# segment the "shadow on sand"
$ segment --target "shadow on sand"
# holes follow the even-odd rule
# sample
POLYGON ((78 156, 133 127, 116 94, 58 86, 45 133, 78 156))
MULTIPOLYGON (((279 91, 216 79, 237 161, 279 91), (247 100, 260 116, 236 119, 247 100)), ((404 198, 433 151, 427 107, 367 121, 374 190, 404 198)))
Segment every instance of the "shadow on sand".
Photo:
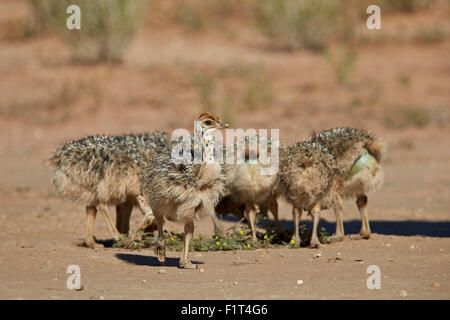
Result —
MULTIPOLYGON (((375 220, 370 222, 371 229, 372 233, 386 235, 409 236, 447 237, 450 237, 450 221, 436 221, 432 222, 428 221, 412 220, 398 221, 375 220)), ((165 263, 161 264, 156 257, 152 255, 142 255, 123 253, 117 253, 115 256, 119 259, 131 264, 144 266, 165 267, 179 267, 179 258, 175 258, 167 257, 165 263)), ((344 222, 344 228, 345 234, 358 234, 362 223, 358 220, 351 220, 344 222)), ((334 233, 335 229, 335 223, 326 221, 325 219, 321 219, 318 227, 324 227, 326 232, 330 234, 334 233)), ((279 220, 285 230, 291 230, 293 226, 291 220, 279 220)), ((270 226, 274 221, 267 219, 259 221, 259 227, 270 226)), ((308 220, 302 220, 299 225, 305 224, 308 229, 312 229, 312 223, 308 217, 308 220)), ((220 217, 225 221, 237 222, 239 220, 232 216, 220 217)), ((103 243, 105 246, 110 245, 110 240, 96 240, 100 243, 103 243)), ((192 261, 193 264, 203 264, 203 262, 197 261, 192 261)))
MULTIPOLYGON (((123 253, 119 253, 114 255, 119 259, 128 263, 141 266, 167 267, 179 267, 179 258, 166 257, 166 260, 164 264, 160 263, 156 257, 151 255, 140 255, 123 253)), ((198 265, 203 264, 203 262, 190 260, 192 263, 198 265)), ((153 254, 152 250, 150 254, 153 254)))
MULTIPOLYGON (((446 237, 450 237, 450 221, 431 221, 412 220, 400 221, 374 220, 369 222, 372 233, 387 235, 412 236, 446 237)), ((352 220, 348 221, 344 221, 344 230, 346 234, 358 234, 360 230, 361 224, 361 220, 352 220)), ((327 233, 333 234, 335 230, 335 221, 328 222, 326 219, 321 219, 318 227, 324 227, 327 233)), ((289 230, 293 228, 293 222, 290 220, 279 220, 284 229, 289 230)), ((312 223, 310 218, 301 217, 304 218, 300 221, 300 225, 305 224, 308 229, 312 229, 312 223)), ((262 219, 258 225, 262 227, 270 225, 273 221, 268 219, 262 219)), ((232 216, 226 216, 221 218, 225 221, 238 221, 238 219, 232 216)))

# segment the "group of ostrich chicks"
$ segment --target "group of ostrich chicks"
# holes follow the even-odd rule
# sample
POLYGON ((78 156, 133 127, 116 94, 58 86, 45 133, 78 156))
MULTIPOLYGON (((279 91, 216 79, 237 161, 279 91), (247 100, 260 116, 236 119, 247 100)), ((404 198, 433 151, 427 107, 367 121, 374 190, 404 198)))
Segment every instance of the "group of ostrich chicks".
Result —
MULTIPOLYGON (((294 234, 292 241, 300 242, 298 223, 303 211, 309 212, 313 220, 313 229, 310 243, 311 247, 320 247, 320 241, 316 233, 321 209, 333 208, 336 216, 336 231, 333 237, 339 240, 344 238, 342 198, 355 198, 362 220, 360 236, 366 239, 371 236, 367 208, 367 194, 380 188, 383 182, 383 172, 381 161, 386 148, 384 142, 367 131, 350 128, 337 128, 316 133, 308 140, 289 145, 279 144, 279 168, 275 174, 267 175, 261 172, 265 165, 260 162, 252 163, 247 162, 223 163, 214 162, 214 131, 229 127, 216 116, 209 113, 202 113, 197 119, 201 127, 202 161, 177 163, 171 159, 172 148, 175 143, 167 133, 132 134, 112 136, 91 136, 65 144, 56 150, 48 163, 54 168, 52 182, 57 195, 82 203, 86 206, 87 230, 86 246, 92 248, 99 246, 95 241, 93 231, 94 221, 98 210, 103 216, 114 238, 129 232, 129 220, 133 206, 138 206, 142 212, 147 225, 153 225, 158 234, 154 250, 160 262, 164 262, 166 255, 166 241, 164 235, 164 223, 166 219, 184 222, 184 248, 179 264, 181 268, 195 268, 188 258, 189 244, 194 232, 194 221, 203 217, 211 217, 215 227, 221 228, 215 213, 224 215, 230 213, 248 220, 252 234, 252 239, 256 240, 255 216, 258 210, 262 213, 271 212, 278 232, 284 237, 288 236, 279 223, 277 197, 282 195, 293 207, 294 234), (112 221, 108 212, 108 206, 116 206, 116 226, 112 221)), ((258 142, 263 138, 256 136, 258 142)))

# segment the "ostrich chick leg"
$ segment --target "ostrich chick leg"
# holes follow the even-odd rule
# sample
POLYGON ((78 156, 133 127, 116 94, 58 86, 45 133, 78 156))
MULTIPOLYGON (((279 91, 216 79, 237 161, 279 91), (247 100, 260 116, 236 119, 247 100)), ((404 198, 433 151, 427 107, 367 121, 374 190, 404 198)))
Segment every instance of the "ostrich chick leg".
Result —
POLYGON ((343 202, 341 197, 336 193, 335 192, 334 198, 334 202, 333 206, 336 218, 336 229, 335 234, 331 237, 341 242, 344 238, 343 216, 343 202))
POLYGON ((181 268, 186 269, 196 269, 196 265, 192 264, 192 262, 188 259, 189 247, 189 243, 192 238, 194 230, 194 225, 193 221, 190 221, 185 224, 184 229, 185 232, 184 247, 182 258, 180 260, 179 264, 181 268))
POLYGON ((107 223, 107 225, 114 240, 117 241, 119 238, 119 232, 113 223, 109 214, 109 212, 105 205, 100 205, 96 208, 98 208, 98 210, 102 215, 107 223))
POLYGON ((299 245, 300 244, 299 227, 298 225, 302 215, 302 210, 301 208, 297 208, 293 206, 292 211, 293 218, 294 224, 294 234, 293 239, 295 242, 295 243, 299 245))
POLYGON ((94 223, 96 217, 97 211, 96 207, 94 206, 87 206, 86 208, 87 222, 87 236, 85 240, 85 246, 92 249, 97 248, 101 248, 104 246, 101 244, 97 244, 95 241, 93 233, 94 223))
POLYGON ((371 233, 368 216, 367 207, 368 200, 367 196, 363 195, 364 196, 359 196, 356 201, 356 203, 360 212, 362 225, 361 226, 360 234, 363 239, 369 239, 371 234, 371 233))
POLYGON ((311 214, 313 218, 313 227, 310 245, 313 248, 319 248, 320 246, 320 242, 317 235, 317 229, 319 220, 320 208, 320 203, 317 203, 313 208, 311 211, 311 214))
POLYGON ((257 241, 256 233, 255 222, 256 211, 254 205, 250 204, 246 204, 245 209, 245 214, 248 221, 249 222, 252 234, 252 239, 253 241, 257 241))

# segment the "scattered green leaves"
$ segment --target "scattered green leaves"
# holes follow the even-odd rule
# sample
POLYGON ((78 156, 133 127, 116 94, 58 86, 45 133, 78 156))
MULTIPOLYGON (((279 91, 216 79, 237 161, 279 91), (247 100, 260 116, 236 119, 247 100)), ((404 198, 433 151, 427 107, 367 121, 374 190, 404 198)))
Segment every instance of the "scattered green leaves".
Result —
MULTIPOLYGON (((303 225, 300 230, 300 236, 302 240, 300 244, 294 241, 286 240, 276 232, 273 226, 268 227, 264 233, 257 232, 258 241, 252 241, 250 228, 246 225, 241 225, 230 228, 226 233, 219 235, 207 236, 199 234, 194 236, 190 242, 190 250, 195 251, 219 251, 242 250, 252 250, 260 248, 296 248, 308 246, 311 236, 311 231, 306 230, 303 225)), ((182 251, 184 246, 184 233, 173 233, 165 231, 167 250, 172 251, 182 251)), ((140 232, 134 241, 133 249, 140 249, 153 247, 157 239, 157 234, 147 233, 140 232)), ((127 247, 130 240, 126 235, 121 235, 118 241, 114 243, 113 247, 120 248, 127 247)), ((324 243, 330 242, 330 238, 323 227, 321 227, 318 234, 320 241, 324 243)))

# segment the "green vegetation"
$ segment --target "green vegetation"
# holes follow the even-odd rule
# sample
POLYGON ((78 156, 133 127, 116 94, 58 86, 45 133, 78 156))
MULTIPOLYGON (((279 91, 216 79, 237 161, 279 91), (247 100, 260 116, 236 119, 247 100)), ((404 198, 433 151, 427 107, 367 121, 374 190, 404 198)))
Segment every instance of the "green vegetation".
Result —
POLYGON ((338 28, 338 22, 344 11, 339 2, 334 0, 262 0, 257 2, 257 17, 261 30, 279 44, 290 49, 306 48, 316 50, 323 50, 332 36, 335 35, 338 28))
MULTIPOLYGON (((251 237, 251 231, 247 225, 240 225, 239 227, 235 226, 223 234, 211 236, 195 235, 190 243, 190 250, 195 251, 217 251, 240 250, 252 250, 260 248, 280 248, 284 247, 295 248, 308 246, 311 236, 311 231, 305 230, 304 225, 300 227, 300 236, 302 240, 300 244, 290 241, 286 242, 276 233, 273 227, 268 227, 265 233, 257 233, 258 237, 258 241, 254 242, 251 237)), ((182 251, 184 244, 184 235, 181 233, 172 233, 165 231, 165 235, 167 243, 168 250, 175 251, 182 251)), ((133 249, 152 248, 156 242, 157 234, 141 233, 138 234, 138 240, 135 240, 133 249)), ((129 245, 129 238, 125 235, 121 235, 118 241, 112 246, 120 248, 129 245)), ((319 238, 322 243, 329 243, 331 240, 323 227, 319 229, 319 238)))
POLYGON ((272 82, 268 76, 265 72, 257 72, 251 76, 246 85, 244 89, 242 100, 242 104, 248 108, 252 110, 269 106, 273 101, 274 96, 274 92, 272 82))
POLYGON ((52 0, 29 0, 31 6, 32 12, 32 21, 31 25, 27 29, 28 33, 27 34, 28 36, 32 36, 40 34, 49 30, 50 28, 50 21, 49 17, 51 16, 52 10, 52 0))
POLYGON ((402 87, 409 88, 411 84, 411 77, 407 74, 406 74, 403 73, 398 76, 398 80, 402 87))
POLYGON ((229 120, 232 120, 234 109, 246 109, 251 110, 262 109, 270 106, 273 102, 275 98, 275 91, 273 87, 273 81, 268 72, 262 67, 258 65, 234 64, 230 64, 213 71, 194 71, 190 66, 185 71, 191 74, 190 82, 197 90, 203 110, 221 113, 229 120))
POLYGON ((423 43, 435 43, 443 41, 446 37, 447 37, 445 33, 441 28, 441 27, 434 25, 436 26, 428 27, 429 28, 422 27, 418 28, 414 36, 413 35, 413 40, 423 43))
POLYGON ((212 95, 214 87, 214 77, 206 73, 195 73, 192 78, 192 84, 198 89, 202 106, 202 110, 210 112, 214 112, 214 103, 212 99, 212 95))
POLYGON ((431 120, 430 114, 427 110, 421 109, 398 109, 388 116, 384 117, 382 121, 385 126, 389 128, 402 128, 411 126, 420 127, 418 128, 424 127, 430 124, 432 119, 431 120))
POLYGON ((391 11, 412 12, 422 8, 426 8, 429 5, 430 1, 428 0, 385 0, 381 1, 380 6, 383 10, 391 11))
POLYGON ((29 0, 32 6, 36 28, 44 28, 50 27, 64 39, 74 49, 76 60, 87 63, 110 62, 116 62, 120 61, 124 52, 130 41, 140 26, 141 16, 145 4, 144 0, 135 0, 131 1, 123 0, 29 0), (68 30, 66 23, 68 15, 65 11, 69 5, 78 5, 81 10, 81 30, 68 30))
POLYGON ((176 6, 174 17, 175 22, 192 30, 197 31, 201 30, 205 28, 205 23, 202 17, 201 13, 197 7, 183 2, 176 6))
POLYGON ((357 51, 353 48, 344 48, 341 52, 333 54, 331 51, 327 52, 326 56, 330 63, 334 71, 336 80, 339 84, 343 84, 347 83, 354 70, 358 55, 357 56, 357 51))

